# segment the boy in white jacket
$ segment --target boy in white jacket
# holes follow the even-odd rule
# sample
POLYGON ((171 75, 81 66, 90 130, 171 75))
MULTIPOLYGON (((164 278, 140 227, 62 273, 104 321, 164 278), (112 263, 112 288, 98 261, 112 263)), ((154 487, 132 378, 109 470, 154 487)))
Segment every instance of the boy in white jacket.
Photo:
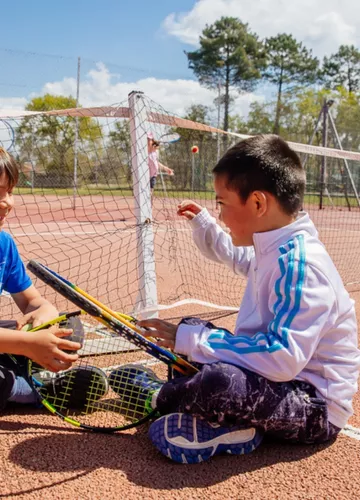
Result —
POLYGON ((196 245, 206 257, 229 266, 236 273, 247 276, 248 282, 237 320, 234 334, 196 318, 184 318, 178 326, 158 319, 141 321, 139 325, 152 329, 151 336, 162 339, 161 344, 170 347, 190 360, 201 364, 199 373, 190 378, 184 377, 162 384, 151 371, 127 366, 133 390, 141 391, 162 416, 150 426, 150 437, 156 447, 165 455, 178 462, 196 463, 222 452, 241 454, 250 452, 260 443, 264 432, 292 442, 319 443, 335 438, 352 414, 352 399, 357 390, 360 362, 360 353, 357 347, 357 327, 354 306, 329 255, 320 241, 316 230, 308 215, 301 211, 305 186, 305 172, 297 155, 279 136, 263 135, 241 141, 227 152, 213 170, 216 199, 220 209, 220 218, 231 233, 225 233, 209 213, 194 202, 186 201, 179 206, 178 213, 190 220, 196 245))

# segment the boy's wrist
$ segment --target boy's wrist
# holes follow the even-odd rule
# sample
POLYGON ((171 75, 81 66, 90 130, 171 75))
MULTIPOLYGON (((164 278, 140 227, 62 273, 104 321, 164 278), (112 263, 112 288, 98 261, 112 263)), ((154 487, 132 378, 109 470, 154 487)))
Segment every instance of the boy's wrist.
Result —
POLYGON ((188 330, 188 325, 183 324, 179 323, 176 333, 175 340, 175 346, 174 351, 179 354, 186 355, 190 354, 189 353, 189 344, 190 342, 188 330))
POLYGON ((198 229, 206 227, 209 224, 214 222, 215 220, 210 214, 206 208, 202 208, 202 209, 195 217, 190 220, 190 223, 193 229, 198 229))
POLYGON ((30 333, 22 330, 14 330, 0 329, 0 348, 1 352, 18 355, 27 355, 27 346, 30 340, 30 333))

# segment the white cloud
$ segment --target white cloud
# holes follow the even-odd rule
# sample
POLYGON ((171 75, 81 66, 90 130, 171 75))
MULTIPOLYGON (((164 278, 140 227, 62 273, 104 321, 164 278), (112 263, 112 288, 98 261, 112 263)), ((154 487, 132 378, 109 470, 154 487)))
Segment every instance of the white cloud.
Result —
MULTIPOLYGON (((24 97, 0 97, 0 117, 6 117, 11 116, 13 111, 22 111, 27 103, 27 99, 24 97)), ((14 130, 15 122, 10 119, 9 120, 0 118, 0 146, 1 146, 10 151, 14 142, 14 130)))
MULTIPOLYGON (((201 86, 197 81, 181 79, 173 80, 150 78, 141 79, 135 82, 129 82, 113 81, 118 79, 119 75, 112 75, 104 64, 100 63, 89 72, 81 82, 80 91, 80 102, 83 107, 98 106, 120 103, 126 105, 128 94, 134 90, 140 90, 155 103, 163 108, 168 112, 182 116, 186 109, 193 104, 200 104, 212 106, 217 93, 201 86)), ((43 87, 42 94, 47 93, 65 95, 76 95, 76 78, 65 78, 61 81, 48 83, 43 87)), ((263 98, 254 94, 243 94, 236 97, 233 112, 246 116, 251 102, 263 98)))
MULTIPOLYGON (((187 108, 194 104, 202 104, 214 108, 214 120, 217 115, 215 111, 214 100, 217 96, 217 92, 202 87, 197 81, 181 79, 174 80, 150 78, 141 79, 134 82, 125 82, 119 81, 119 75, 113 75, 103 63, 99 63, 81 79, 80 92, 80 103, 82 107, 106 106, 115 104, 124 106, 128 106, 128 95, 131 91, 138 90, 144 92, 145 96, 152 100, 154 108, 161 107, 165 112, 172 113, 179 116, 183 116, 187 108)), ((46 83, 41 90, 40 95, 48 93, 56 95, 76 96, 76 78, 66 77, 61 80, 46 83)), ((14 111, 23 111, 28 101, 40 94, 29 94, 28 99, 24 97, 14 98, 0 98, 0 116, 14 116, 14 111)), ((247 115, 251 103, 256 100, 264 100, 264 96, 251 93, 238 95, 234 92, 235 99, 231 110, 232 114, 247 115)))
POLYGON ((317 56, 322 57, 325 53, 329 55, 337 50, 340 44, 357 44, 359 37, 355 34, 359 32, 360 22, 360 4, 351 0, 316 0, 259 0, 253 3, 246 0, 198 0, 190 11, 181 13, 173 13, 166 17, 163 23, 163 27, 167 33, 176 37, 186 43, 196 46, 199 40, 199 36, 206 24, 210 24, 223 16, 231 16, 240 18, 244 22, 249 23, 250 28, 262 38, 272 36, 281 33, 289 33, 312 49, 317 56))
MULTIPOLYGON (((0 97, 0 110, 6 110, 4 109, 15 110, 23 110, 28 100, 24 97, 0 97)), ((3 115, 4 117, 4 112, 3 115)))

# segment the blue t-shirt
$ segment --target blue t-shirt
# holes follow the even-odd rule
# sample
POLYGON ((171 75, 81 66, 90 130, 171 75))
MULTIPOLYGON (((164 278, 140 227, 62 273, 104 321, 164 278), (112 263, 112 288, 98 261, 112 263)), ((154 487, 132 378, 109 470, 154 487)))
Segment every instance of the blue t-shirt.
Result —
POLYGON ((22 292, 31 286, 32 282, 29 276, 27 275, 25 267, 22 261, 15 243, 12 237, 7 233, 1 230, 0 235, 0 294, 4 290, 11 294, 22 292))

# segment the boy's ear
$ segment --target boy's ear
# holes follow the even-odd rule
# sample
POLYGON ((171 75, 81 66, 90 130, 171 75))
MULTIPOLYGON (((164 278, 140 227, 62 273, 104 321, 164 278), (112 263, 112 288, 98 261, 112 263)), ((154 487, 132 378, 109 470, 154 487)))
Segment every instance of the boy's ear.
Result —
POLYGON ((255 191, 251 194, 252 198, 255 215, 258 217, 262 217, 267 211, 268 207, 268 201, 266 195, 261 191, 255 191))

